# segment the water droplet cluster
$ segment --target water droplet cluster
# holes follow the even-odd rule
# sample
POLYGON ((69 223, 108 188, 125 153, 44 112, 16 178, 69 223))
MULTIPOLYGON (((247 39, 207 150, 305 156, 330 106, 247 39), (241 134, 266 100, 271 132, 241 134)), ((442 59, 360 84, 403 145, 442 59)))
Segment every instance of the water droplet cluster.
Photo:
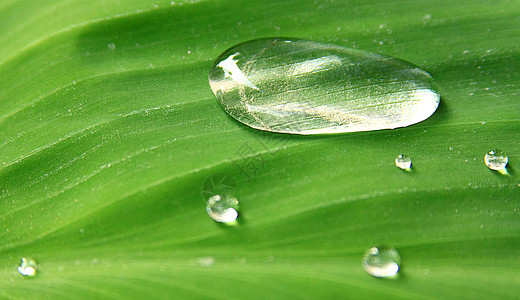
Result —
MULTIPOLYGON (((411 64, 394 58, 342 47, 297 39, 274 38, 254 40, 234 46, 220 55, 210 72, 209 79, 214 94, 226 111, 237 120, 251 127, 268 131, 296 134, 319 134, 387 129, 407 126, 424 120, 434 113, 439 103, 440 96, 435 90, 431 76, 411 64)), ((230 224, 235 223, 239 215, 239 202, 236 197, 236 185, 232 178, 224 174, 213 174, 203 183, 203 196, 206 202, 206 213, 216 222, 230 224)), ((371 276, 383 278, 394 277, 398 274, 401 264, 400 254, 395 248, 387 246, 374 246, 367 250, 362 259, 363 269, 371 276)), ((484 162, 489 169, 499 171, 505 169, 508 163, 508 156, 500 150, 491 150, 484 155, 484 162)), ((35 277, 39 266, 34 259, 24 257, 17 270, 22 276, 35 277)), ((395 159, 395 165, 402 170, 411 170, 412 160, 408 155, 400 154, 395 159)), ((199 266, 211 267, 215 261, 213 257, 203 257, 196 261, 199 266)), ((109 42, 108 48, 115 51, 116 45, 109 42)), ((83 227, 79 233, 85 233, 83 227)), ((91 264, 97 264, 97 258, 91 264)))

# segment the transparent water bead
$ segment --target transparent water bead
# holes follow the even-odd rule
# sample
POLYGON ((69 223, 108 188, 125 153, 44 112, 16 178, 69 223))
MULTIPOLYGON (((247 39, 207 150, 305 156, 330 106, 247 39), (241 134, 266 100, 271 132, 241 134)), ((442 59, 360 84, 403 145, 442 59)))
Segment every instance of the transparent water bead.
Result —
POLYGON ((440 96, 435 90, 432 76, 412 64, 399 59, 339 46, 298 39, 276 38, 254 40, 239 44, 227 50, 218 57, 209 73, 209 80, 212 91, 223 107, 232 117, 253 128, 274 132, 298 134, 321 134, 389 129, 407 126, 424 120, 434 113, 439 104, 440 96))
POLYGON ((384 246, 377 246, 369 249, 364 256, 362 263, 363 267, 367 273, 375 277, 392 277, 398 274, 401 261, 400 256, 398 252, 395 248, 384 246))
POLYGON ((18 270, 23 276, 27 276, 32 277, 36 275, 37 268, 37 264, 35 260, 30 258, 24 258, 26 257, 22 258, 22 262, 18 268, 18 270))
POLYGON ((202 195, 206 202, 206 210, 209 216, 214 220, 221 223, 234 224, 238 216, 238 201, 235 196, 236 192, 236 184, 233 178, 227 174, 223 173, 214 173, 206 178, 202 185, 202 195))
POLYGON ((238 201, 235 197, 228 195, 214 195, 208 198, 206 208, 208 215, 214 220, 221 223, 231 223, 235 222, 238 216, 238 201))
POLYGON ((399 168, 405 170, 410 170, 412 165, 412 161, 410 157, 406 155, 402 154, 399 154, 395 159, 395 165, 399 168))
POLYGON ((484 159, 485 163, 489 169, 494 170, 500 171, 505 169, 508 163, 508 157, 507 155, 503 153, 503 151, 496 149, 498 150, 492 150, 485 154, 485 155, 484 159))

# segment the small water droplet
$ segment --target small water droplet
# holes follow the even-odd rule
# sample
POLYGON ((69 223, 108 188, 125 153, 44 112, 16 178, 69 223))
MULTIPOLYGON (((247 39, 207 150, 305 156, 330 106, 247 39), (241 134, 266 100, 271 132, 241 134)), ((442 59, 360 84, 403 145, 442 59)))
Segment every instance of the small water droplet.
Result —
POLYGON ((489 169, 493 170, 497 170, 497 171, 505 169, 508 163, 508 156, 500 150, 496 149, 497 150, 492 150, 487 153, 486 154, 484 158, 485 163, 489 169))
POLYGON ((377 246, 369 249, 365 254, 363 258, 362 263, 363 267, 367 273, 375 277, 391 277, 396 276, 399 270, 401 262, 400 256, 398 252, 395 248, 391 247, 383 246, 377 246))
POLYGON ((35 260, 30 258, 24 258, 26 257, 22 258, 22 262, 18 268, 18 271, 24 276, 34 277, 36 275, 37 267, 38 269, 37 264, 35 260))
POLYGON ((225 223, 230 223, 235 222, 238 216, 238 200, 230 195, 215 195, 208 198, 206 209, 209 216, 214 220, 218 222, 225 223))
POLYGON ((114 50, 116 47, 114 43, 110 43, 106 46, 111 50, 114 50))
POLYGON ((206 210, 209 216, 214 220, 221 223, 234 223, 238 216, 239 203, 235 196, 236 190, 236 185, 232 177, 222 173, 216 173, 208 177, 204 182, 202 188, 202 194, 206 202, 206 210))
POLYGON ((399 168, 404 170, 408 170, 410 169, 412 165, 412 161, 410 157, 404 154, 399 154, 395 159, 395 165, 399 168))
POLYGON ((298 39, 270 38, 250 41, 233 46, 218 57, 209 73, 209 80, 212 91, 222 106, 232 117, 249 126, 257 129, 282 133, 303 134, 322 134, 390 129, 407 126, 423 121, 433 114, 439 105, 440 95, 435 91, 432 77, 426 72, 407 62, 395 58, 339 46, 298 39))

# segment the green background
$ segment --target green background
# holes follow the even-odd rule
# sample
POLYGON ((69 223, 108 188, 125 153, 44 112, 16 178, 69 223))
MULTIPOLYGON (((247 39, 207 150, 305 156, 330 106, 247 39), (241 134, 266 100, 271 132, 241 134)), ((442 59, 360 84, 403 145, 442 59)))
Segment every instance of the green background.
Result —
POLYGON ((520 182, 518 178, 520 111, 519 95, 520 65, 520 3, 516 1, 320 1, 188 1, 1 0, 0 11, 0 298, 216 298, 220 299, 327 298, 516 298, 520 292, 520 182), (400 57, 417 65, 434 76, 443 99, 436 113, 424 122, 401 129, 326 136, 292 136, 259 132, 235 121, 220 108, 209 87, 207 76, 214 59, 223 51, 237 43, 256 38, 275 36, 303 38, 400 57), (241 208, 239 227, 220 226, 207 216, 202 191, 203 181, 213 173, 225 173, 235 179, 241 208), (394 245, 401 253, 403 267, 397 280, 384 280, 369 277, 361 267, 361 257, 369 247, 379 244, 394 245), (509 154, 508 176, 491 171, 482 163, 484 154, 495 147, 509 154), (15 270, 23 257, 32 257, 40 263, 37 277, 25 279, 15 270), (413 173, 395 168, 394 157, 404 152, 413 158, 413 173))

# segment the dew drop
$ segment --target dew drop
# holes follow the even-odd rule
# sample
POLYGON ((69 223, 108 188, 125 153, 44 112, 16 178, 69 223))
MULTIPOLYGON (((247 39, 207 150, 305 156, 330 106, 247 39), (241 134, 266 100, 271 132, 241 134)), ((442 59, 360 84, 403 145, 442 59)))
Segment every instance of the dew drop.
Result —
POLYGON ((485 154, 484 161, 488 168, 492 170, 497 170, 497 171, 505 169, 508 163, 508 156, 505 154, 500 150, 496 149, 497 150, 492 150, 485 154))
POLYGON ((238 216, 238 200, 230 195, 215 195, 208 198, 206 209, 209 216, 214 220, 221 223, 230 223, 235 222, 238 216))
POLYGON ((399 168, 405 170, 410 170, 412 165, 412 161, 410 157, 404 154, 399 154, 395 159, 395 165, 399 168))
POLYGON ((24 258, 26 257, 22 258, 22 262, 18 268, 18 270, 23 276, 34 277, 36 274, 37 268, 37 264, 35 260, 30 258, 24 258))
POLYGON ((396 276, 398 272, 401 264, 399 252, 393 247, 381 246, 377 246, 369 249, 365 254, 363 258, 362 263, 363 267, 368 274, 377 277, 391 277, 396 276))
POLYGON ((232 177, 223 173, 215 173, 206 178, 202 186, 202 193, 203 197, 206 201, 206 210, 209 216, 214 220, 221 223, 234 224, 238 216, 239 202, 235 196, 236 192, 236 185, 232 177))
POLYGON ((390 129, 407 126, 423 121, 433 114, 439 105, 440 97, 434 88, 433 78, 429 74, 413 65, 400 59, 349 48, 299 39, 269 38, 253 40, 236 45, 222 53, 216 60, 209 73, 209 80, 212 91, 226 112, 239 121, 253 128, 275 132, 297 134, 322 134, 390 129))
POLYGON ((111 50, 115 50, 116 48, 115 44, 114 43, 111 43, 107 44, 107 47, 111 50))

